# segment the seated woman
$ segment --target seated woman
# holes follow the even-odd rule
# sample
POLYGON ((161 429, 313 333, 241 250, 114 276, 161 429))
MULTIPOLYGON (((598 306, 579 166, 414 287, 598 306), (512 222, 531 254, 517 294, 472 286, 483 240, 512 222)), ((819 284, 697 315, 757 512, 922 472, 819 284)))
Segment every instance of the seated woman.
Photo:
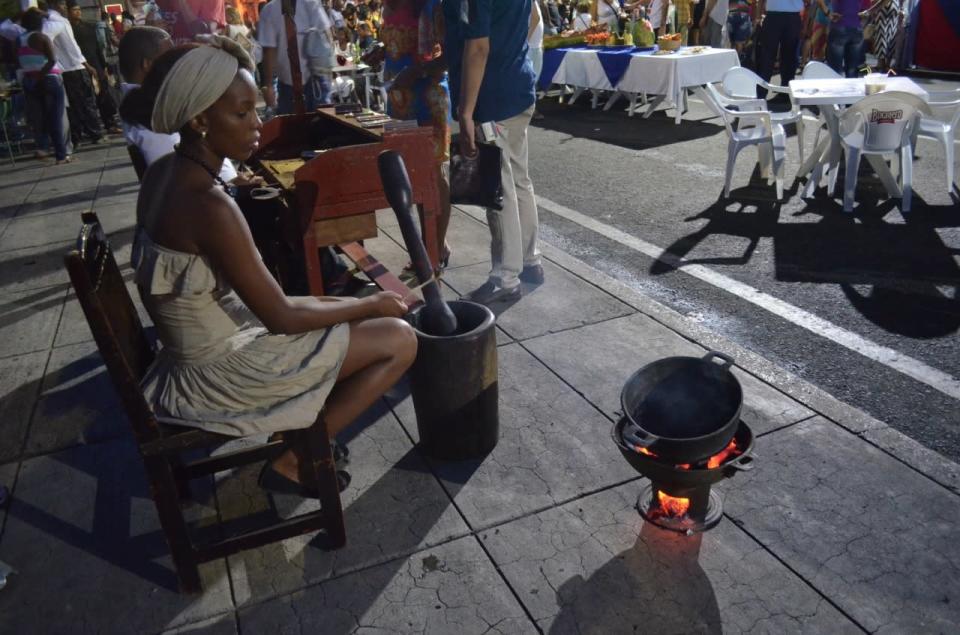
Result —
MULTIPOLYGON (((155 132, 181 134, 177 150, 153 163, 145 174, 137 205, 137 232, 133 256, 136 283, 164 346, 141 384, 160 421, 240 436, 310 427, 322 409, 331 436, 337 434, 389 389, 414 361, 417 339, 411 327, 400 318, 408 309, 400 297, 387 291, 361 299, 286 297, 260 260, 248 227, 237 205, 226 193, 215 168, 226 158, 245 161, 258 146, 261 124, 255 110, 257 91, 250 58, 235 42, 217 36, 209 46, 179 47, 164 54, 149 72, 142 86, 127 96, 154 104, 150 124, 155 132)), ((259 484, 269 490, 315 497, 317 489, 300 475, 301 449, 291 446, 263 468, 259 484)))

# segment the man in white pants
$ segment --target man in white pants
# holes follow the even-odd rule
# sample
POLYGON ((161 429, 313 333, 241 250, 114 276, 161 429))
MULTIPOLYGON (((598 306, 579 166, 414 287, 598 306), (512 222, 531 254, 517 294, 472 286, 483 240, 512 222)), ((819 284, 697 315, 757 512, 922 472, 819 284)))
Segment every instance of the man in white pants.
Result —
POLYGON ((487 215, 491 236, 492 267, 487 282, 464 297, 469 300, 484 304, 514 300, 521 296, 521 281, 540 284, 544 279, 540 253, 537 244, 538 216, 533 187, 528 172, 528 153, 527 130, 535 105, 535 76, 528 54, 527 38, 532 8, 531 0, 469 0, 448 0, 443 3, 447 31, 445 53, 449 60, 450 94, 460 125, 461 152, 468 157, 476 154, 476 127, 483 123, 482 129, 495 131, 493 142, 502 150, 501 174, 504 198, 502 211, 487 209, 487 215))

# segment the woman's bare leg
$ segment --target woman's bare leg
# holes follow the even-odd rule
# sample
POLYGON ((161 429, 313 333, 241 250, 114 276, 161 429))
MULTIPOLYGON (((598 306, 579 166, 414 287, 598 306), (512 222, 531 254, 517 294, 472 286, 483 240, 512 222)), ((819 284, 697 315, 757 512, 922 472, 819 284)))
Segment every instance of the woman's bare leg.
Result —
MULTIPOLYGON (((329 435, 333 437, 352 422, 397 382, 416 357, 417 342, 414 330, 403 320, 391 318, 378 318, 350 324, 350 343, 338 376, 338 380, 326 401, 325 419, 329 435)), ((292 447, 274 461, 274 469, 288 478, 298 481, 298 459, 292 447)))
POLYGON ((441 259, 449 250, 445 239, 448 229, 451 216, 451 207, 449 182, 443 175, 442 167, 438 164, 437 171, 436 180, 439 192, 440 202, 440 216, 438 220, 438 236, 439 254, 441 259))

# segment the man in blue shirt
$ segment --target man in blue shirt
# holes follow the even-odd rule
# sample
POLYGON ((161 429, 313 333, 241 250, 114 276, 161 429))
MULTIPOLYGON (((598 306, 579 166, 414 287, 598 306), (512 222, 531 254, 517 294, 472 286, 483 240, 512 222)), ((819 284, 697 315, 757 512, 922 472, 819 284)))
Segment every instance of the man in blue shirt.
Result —
MULTIPOLYGON (((759 47, 758 74, 766 81, 770 81, 777 56, 778 48, 780 53, 780 84, 786 86, 795 78, 798 60, 801 25, 800 13, 803 8, 803 0, 759 0, 756 16, 762 16, 762 27, 758 42, 759 47)), ((762 98, 766 91, 758 88, 762 98)))
POLYGON ((448 59, 451 102, 460 125, 460 150, 467 157, 476 155, 476 127, 484 123, 483 129, 496 131, 492 140, 502 151, 501 174, 504 199, 502 210, 486 210, 491 236, 492 267, 486 283, 466 296, 468 300, 484 303, 517 299, 521 294, 520 282, 543 283, 543 271, 537 242, 538 220, 535 196, 528 172, 527 130, 535 105, 535 76, 528 54, 527 36, 532 7, 531 0, 443 0, 446 29, 445 55, 448 59))

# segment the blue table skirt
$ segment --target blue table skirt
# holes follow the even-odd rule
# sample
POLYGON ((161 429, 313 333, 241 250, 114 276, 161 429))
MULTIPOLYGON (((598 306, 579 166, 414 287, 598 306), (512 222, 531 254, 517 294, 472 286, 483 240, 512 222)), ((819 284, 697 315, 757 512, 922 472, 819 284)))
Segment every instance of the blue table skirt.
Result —
POLYGON ((642 48, 630 46, 620 46, 590 47, 586 45, 578 45, 576 46, 548 49, 544 51, 543 65, 538 84, 542 90, 548 89, 563 59, 568 51, 575 50, 588 50, 596 53, 611 86, 616 86, 622 78, 630 64, 631 56, 636 55, 648 55, 653 53, 657 50, 656 46, 642 48))

